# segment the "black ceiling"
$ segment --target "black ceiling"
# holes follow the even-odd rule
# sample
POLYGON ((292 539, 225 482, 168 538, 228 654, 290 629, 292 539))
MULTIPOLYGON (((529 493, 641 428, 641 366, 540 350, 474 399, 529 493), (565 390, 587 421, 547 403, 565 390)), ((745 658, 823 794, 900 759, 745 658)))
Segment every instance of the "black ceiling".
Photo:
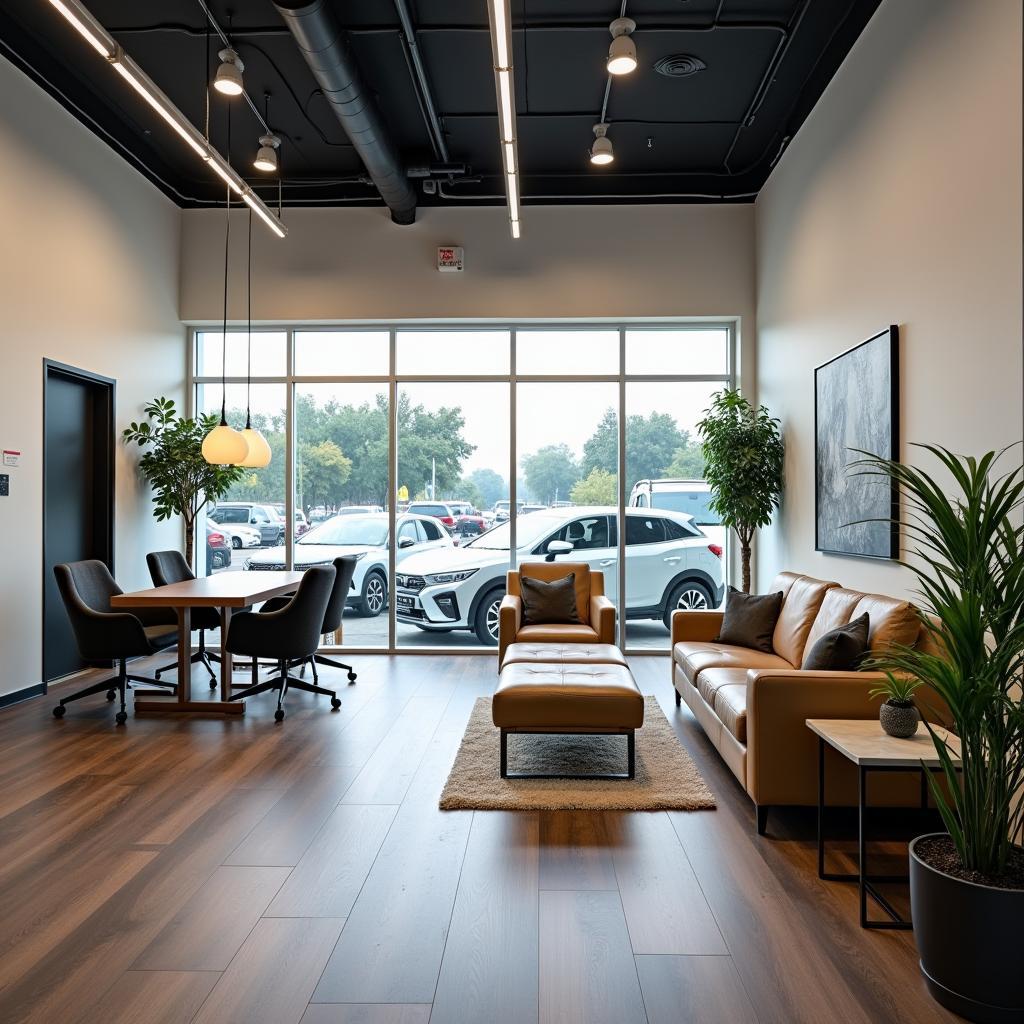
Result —
MULTIPOLYGON (((635 20, 639 66, 633 74, 612 80, 608 112, 616 160, 604 168, 591 167, 587 153, 602 106, 609 22, 619 14, 619 0, 512 0, 519 150, 524 203, 749 201, 764 183, 774 163, 817 100, 881 0, 631 0, 626 13, 635 20), (673 54, 697 58, 706 68, 684 77, 668 78, 654 71, 655 63, 673 54)), ((0 50, 184 207, 222 203, 222 185, 75 33, 46 0, 4 0, 0 14, 0 50)), ((260 108, 270 94, 269 121, 280 136, 285 205, 381 202, 271 0, 211 0, 211 9, 245 62, 245 89, 260 108)), ((466 175, 415 183, 422 205, 504 203, 486 0, 407 0, 451 160, 466 165, 466 175)), ((197 0, 87 0, 89 9, 197 126, 203 126, 207 46, 204 14, 197 0)), ((392 0, 334 0, 333 8, 400 155, 410 169, 436 162, 392 0)), ((233 104, 231 161, 268 201, 277 201, 277 188, 251 167, 261 127, 244 103, 211 94, 212 141, 226 154, 227 107, 233 104)), ((211 73, 219 42, 213 37, 211 73)))

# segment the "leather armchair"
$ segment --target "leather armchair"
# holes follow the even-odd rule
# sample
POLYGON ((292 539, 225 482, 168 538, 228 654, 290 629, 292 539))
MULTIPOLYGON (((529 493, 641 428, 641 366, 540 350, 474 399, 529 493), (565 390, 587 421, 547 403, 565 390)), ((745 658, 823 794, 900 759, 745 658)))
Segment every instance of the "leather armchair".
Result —
POLYGON ((522 564, 518 570, 510 570, 507 574, 507 593, 499 608, 499 666, 509 645, 516 642, 593 643, 613 644, 615 632, 615 606, 604 593, 603 572, 592 570, 586 562, 539 562, 522 564), (522 604, 520 580, 523 576, 548 582, 562 579, 570 573, 575 573, 577 612, 580 622, 576 624, 522 625, 522 604))

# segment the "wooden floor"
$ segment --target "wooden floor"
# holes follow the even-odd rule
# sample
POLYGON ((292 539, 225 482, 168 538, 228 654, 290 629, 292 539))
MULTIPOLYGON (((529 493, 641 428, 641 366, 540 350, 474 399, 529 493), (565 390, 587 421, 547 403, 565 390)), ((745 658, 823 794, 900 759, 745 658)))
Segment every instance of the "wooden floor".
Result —
POLYGON ((854 887, 816 879, 813 818, 800 812, 777 817, 767 839, 754 835, 751 805, 688 714, 673 705, 666 658, 634 659, 642 690, 655 694, 719 801, 717 811, 639 814, 440 812, 436 804, 475 699, 493 690, 492 657, 358 657, 359 683, 344 689, 342 710, 332 715, 324 698, 290 694, 288 718, 275 726, 271 695, 253 698, 243 719, 132 718, 120 729, 102 695, 71 707, 62 722, 51 717, 52 695, 0 712, 0 1021, 48 1024, 431 1024, 745 1022, 933 1022, 953 1019, 931 1002, 920 979, 912 935, 859 929, 854 887))

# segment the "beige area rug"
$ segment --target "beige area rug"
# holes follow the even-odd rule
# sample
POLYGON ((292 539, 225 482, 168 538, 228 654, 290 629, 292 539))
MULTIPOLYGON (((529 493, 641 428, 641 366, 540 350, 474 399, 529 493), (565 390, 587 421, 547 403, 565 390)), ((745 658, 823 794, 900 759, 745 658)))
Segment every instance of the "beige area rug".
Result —
MULTIPOLYGON (((594 810, 692 810, 715 808, 715 802, 702 777, 677 738, 654 696, 645 696, 645 724, 636 734, 636 776, 634 780, 502 779, 499 774, 500 733, 491 720, 490 698, 478 698, 439 803, 440 809, 507 810, 585 809, 594 810)), ((620 736, 511 735, 508 744, 509 772, 585 774, 624 772, 626 767, 626 737, 620 736)))

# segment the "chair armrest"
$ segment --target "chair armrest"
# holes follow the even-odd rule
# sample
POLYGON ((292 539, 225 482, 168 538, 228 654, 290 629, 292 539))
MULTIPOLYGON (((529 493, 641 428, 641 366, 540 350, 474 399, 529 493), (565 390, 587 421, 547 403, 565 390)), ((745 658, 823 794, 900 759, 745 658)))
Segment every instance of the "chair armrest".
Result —
POLYGON ((498 664, 500 668, 507 647, 514 642, 520 627, 522 618, 522 602, 520 597, 506 594, 499 607, 499 651, 498 664))
POLYGON ((719 634, 724 615, 721 611, 676 610, 671 615, 671 646, 681 641, 712 642, 719 634))
POLYGON ((141 621, 133 612, 100 612, 82 605, 78 614, 87 621, 76 625, 75 633, 81 655, 86 661, 102 660, 126 657, 144 656, 153 652, 141 621))
POLYGON ((605 595, 599 595, 590 597, 589 619, 591 625, 597 633, 599 643, 615 644, 615 607, 612 601, 605 595))

